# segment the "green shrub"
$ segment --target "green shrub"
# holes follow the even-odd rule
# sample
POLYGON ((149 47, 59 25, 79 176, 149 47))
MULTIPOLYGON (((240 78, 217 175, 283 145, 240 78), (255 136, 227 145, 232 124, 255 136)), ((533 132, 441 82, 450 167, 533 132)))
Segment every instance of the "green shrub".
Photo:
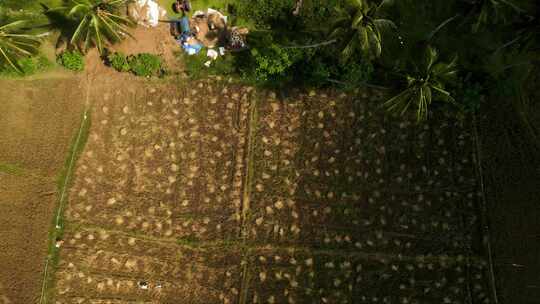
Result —
POLYGON ((128 60, 127 56, 122 53, 112 53, 114 54, 110 54, 107 58, 110 65, 116 70, 120 72, 129 72, 131 68, 128 60))
POLYGON ((342 73, 343 81, 348 85, 346 86, 356 87, 360 84, 369 82, 372 78, 374 70, 373 64, 367 60, 358 60, 358 61, 347 64, 343 67, 343 75, 342 73))
POLYGON ((66 68, 73 71, 80 71, 84 70, 84 56, 78 51, 66 51, 64 52, 58 56, 58 63, 65 67, 66 68))
POLYGON ((162 61, 160 57, 152 54, 144 53, 128 57, 129 66, 130 64, 130 69, 135 75, 147 77, 152 76, 159 76, 162 71, 162 61))
POLYGON ((274 25, 286 23, 290 23, 290 15, 295 5, 295 0, 239 0, 238 5, 239 15, 255 23, 258 28, 270 29, 274 25))
POLYGON ((463 91, 462 102, 463 110, 467 113, 472 113, 477 112, 480 108, 481 104, 483 100, 483 95, 484 89, 481 85, 477 83, 473 83, 473 84, 465 86, 463 91))

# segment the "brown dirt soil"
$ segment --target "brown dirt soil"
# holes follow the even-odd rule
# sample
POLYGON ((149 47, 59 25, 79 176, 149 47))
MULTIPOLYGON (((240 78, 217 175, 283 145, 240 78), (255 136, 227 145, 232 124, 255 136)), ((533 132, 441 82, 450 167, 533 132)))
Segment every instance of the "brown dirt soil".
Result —
POLYGON ((243 151, 245 143, 247 108, 250 92, 248 88, 228 86, 207 80, 194 83, 189 87, 180 87, 139 79, 121 91, 100 78, 92 82, 93 122, 86 148, 79 162, 66 213, 67 230, 65 236, 66 243, 61 252, 61 264, 56 276, 57 285, 55 300, 59 303, 70 303, 74 298, 92 300, 119 297, 126 299, 134 298, 162 303, 217 303, 220 297, 235 298, 240 274, 237 248, 214 250, 189 249, 192 242, 218 243, 236 239, 239 234, 239 215, 242 181, 245 168, 243 151), (148 292, 139 289, 136 284, 140 280, 148 280, 151 286, 148 292), (179 243, 187 244, 186 248, 178 247, 179 243), (155 287, 160 282, 163 288, 155 287))
POLYGON ((55 303, 107 303, 124 303, 135 299, 149 303, 301 303, 306 302, 347 303, 368 303, 376 297, 383 303, 462 303, 468 298, 467 286, 475 286, 474 301, 486 301, 486 291, 483 281, 484 262, 473 256, 474 263, 467 263, 474 219, 470 217, 472 204, 476 200, 468 130, 451 123, 416 126, 411 120, 389 120, 376 110, 377 92, 367 92, 360 102, 334 92, 296 95, 285 101, 276 100, 275 94, 253 94, 251 88, 206 80, 191 82, 187 87, 137 79, 118 91, 109 79, 97 78, 92 82, 93 122, 86 148, 78 164, 66 212, 66 232, 56 276, 55 303), (261 99, 256 130, 250 129, 250 102, 261 99), (246 175, 251 142, 255 161, 251 185, 246 175), (245 208, 246 190, 251 193, 251 208, 245 208), (149 289, 143 290, 136 285, 141 281, 149 282, 149 289), (389 292, 383 299, 381 289, 389 292))
POLYGON ((40 80, 28 81, 0 80, 0 130, 4 130, 0 134, 0 163, 17 165, 28 170, 37 171, 46 176, 54 176, 63 165, 68 145, 82 113, 83 91, 77 78, 57 80, 40 80))
POLYGON ((41 286, 41 281, 47 248, 47 236, 50 219, 55 201, 55 184, 48 179, 28 176, 15 176, 0 172, 0 295, 0 303, 35 303, 40 294, 41 286))
MULTIPOLYGON (((182 51, 179 45, 170 34, 168 23, 161 23, 156 27, 148 27, 138 26, 131 31, 133 38, 128 38, 118 44, 111 47, 111 50, 123 53, 129 55, 143 53, 148 53, 158 55, 162 57, 168 70, 181 70, 182 67, 180 61, 176 58, 175 53, 182 51)), ((99 77, 116 77, 117 72, 112 69, 105 66, 102 62, 96 49, 92 49, 88 54, 86 60, 86 73, 92 75, 99 75, 99 77)), ((112 78, 110 82, 115 82, 112 78)))
POLYGON ((40 294, 42 276, 47 250, 47 237, 56 200, 56 183, 57 177, 64 164, 71 139, 79 124, 83 100, 78 78, 63 78, 55 80, 0 80, 0 131, 0 168, 15 168, 7 173, 0 170, 0 304, 9 303, 18 304, 35 303, 40 294))

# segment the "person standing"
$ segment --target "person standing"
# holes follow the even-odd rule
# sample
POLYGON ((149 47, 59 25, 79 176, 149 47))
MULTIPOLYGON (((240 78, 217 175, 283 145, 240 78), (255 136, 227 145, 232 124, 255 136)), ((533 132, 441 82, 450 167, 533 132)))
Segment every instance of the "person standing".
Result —
POLYGON ((173 5, 173 11, 175 11, 175 13, 180 13, 181 11, 184 16, 186 14, 184 13, 191 11, 191 5, 189 0, 176 0, 176 1, 173 5))

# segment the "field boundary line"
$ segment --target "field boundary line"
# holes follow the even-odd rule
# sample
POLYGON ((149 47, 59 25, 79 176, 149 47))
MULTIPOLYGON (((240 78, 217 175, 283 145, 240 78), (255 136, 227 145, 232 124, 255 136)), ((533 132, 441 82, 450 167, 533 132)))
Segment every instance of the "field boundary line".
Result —
POLYGON ((481 218, 482 242, 485 248, 488 259, 488 270, 490 278, 490 287, 493 299, 495 304, 499 304, 498 298, 496 282, 494 271, 494 266, 491 242, 490 239, 490 232, 487 211, 487 203, 485 186, 483 169, 482 168, 482 162, 481 147, 478 133, 477 120, 476 116, 473 112, 473 127, 475 146, 476 171, 480 184, 481 191, 480 210, 481 218))
POLYGON ((89 114, 90 108, 86 105, 75 141, 74 141, 69 153, 67 165, 65 168, 65 175, 60 177, 60 183, 59 188, 60 192, 60 196, 54 221, 54 226, 52 231, 49 236, 49 251, 46 262, 44 272, 39 304, 47 304, 47 298, 46 294, 52 260, 53 262, 59 252, 55 249, 57 237, 62 235, 63 229, 62 225, 60 225, 66 199, 66 193, 73 174, 74 165, 84 145, 85 139, 84 137, 89 128, 89 114))
POLYGON ((247 141, 246 164, 242 202, 242 220, 240 230, 240 236, 244 243, 242 247, 244 251, 243 255, 246 260, 242 270, 239 304, 245 304, 247 301, 247 297, 250 283, 249 262, 250 249, 244 245, 249 237, 249 223, 250 205, 254 160, 254 154, 253 150, 254 142, 257 131, 258 117, 258 113, 257 109, 258 105, 258 92, 254 91, 253 96, 250 106, 249 115, 247 141))
MULTIPOLYGON (((105 229, 98 226, 92 226, 83 224, 79 227, 85 230, 96 232, 100 230, 106 231, 112 234, 136 238, 137 240, 168 245, 176 247, 189 248, 193 250, 214 250, 220 248, 234 247, 240 250, 247 251, 250 255, 254 252, 261 252, 277 250, 284 251, 293 251, 310 253, 316 255, 341 256, 348 256, 368 260, 378 260, 383 259, 392 260, 407 261, 422 260, 426 262, 437 262, 444 260, 450 263, 465 263, 467 258, 456 255, 436 255, 432 256, 422 255, 410 255, 390 254, 382 252, 360 252, 355 249, 346 250, 342 249, 314 249, 305 244, 301 246, 300 245, 274 244, 269 248, 270 243, 245 242, 239 243, 232 243, 224 241, 210 241, 202 240, 189 245, 185 245, 178 242, 178 240, 171 238, 146 237, 142 235, 113 229, 105 229)), ((469 257, 472 262, 481 263, 485 259, 475 256, 469 257)))
POLYGON ((244 237, 244 230, 247 223, 247 219, 250 209, 251 183, 252 185, 253 165, 254 159, 253 152, 253 148, 254 134, 256 133, 257 125, 257 108, 258 104, 257 102, 257 98, 253 98, 250 106, 248 127, 247 144, 246 167, 245 172, 244 185, 244 189, 242 197, 242 220, 241 229, 242 237, 244 237))

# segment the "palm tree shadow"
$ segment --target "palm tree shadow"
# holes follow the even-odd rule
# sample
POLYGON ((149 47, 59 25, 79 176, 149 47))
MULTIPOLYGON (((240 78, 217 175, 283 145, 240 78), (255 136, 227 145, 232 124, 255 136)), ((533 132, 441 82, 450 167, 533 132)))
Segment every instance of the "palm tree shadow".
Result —
POLYGON ((47 18, 48 22, 45 26, 50 29, 58 30, 60 34, 58 40, 56 44, 56 49, 58 53, 59 53, 68 47, 69 43, 70 37, 72 37, 77 27, 77 22, 67 16, 66 12, 67 7, 51 8, 41 2, 40 4, 43 10, 43 15, 47 18))

